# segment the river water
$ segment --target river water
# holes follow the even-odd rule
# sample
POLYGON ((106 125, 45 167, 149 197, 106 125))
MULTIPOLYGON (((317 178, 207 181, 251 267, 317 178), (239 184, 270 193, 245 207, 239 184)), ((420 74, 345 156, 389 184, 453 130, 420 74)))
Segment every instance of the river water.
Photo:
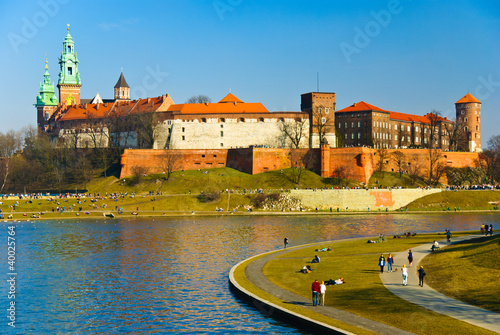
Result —
POLYGON ((15 299, 8 299, 9 286, 6 280, 2 280, 0 296, 0 334, 161 334, 165 333, 236 334, 304 334, 300 330, 267 317, 257 309, 236 298, 229 290, 228 273, 232 266, 245 258, 282 247, 283 238, 287 235, 291 246, 321 241, 414 231, 418 233, 441 231, 448 228, 452 231, 478 229, 482 223, 495 224, 500 220, 500 214, 459 214, 454 213, 417 215, 311 216, 261 216, 255 217, 231 216, 146 219, 71 220, 63 221, 54 220, 2 223, 0 239, 4 245, 0 249, 0 273, 8 280, 7 238, 9 231, 14 230, 16 247, 15 274, 15 299), (15 301, 15 328, 8 326, 8 310, 10 301, 15 301))

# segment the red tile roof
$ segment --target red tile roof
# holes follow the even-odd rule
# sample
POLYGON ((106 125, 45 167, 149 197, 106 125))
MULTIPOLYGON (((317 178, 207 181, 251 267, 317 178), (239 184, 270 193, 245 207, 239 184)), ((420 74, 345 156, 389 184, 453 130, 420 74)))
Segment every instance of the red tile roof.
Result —
POLYGON ((456 104, 465 103, 472 103, 470 102, 478 103, 482 103, 468 92, 466 95, 456 102, 456 104))
POLYGON ((343 112, 353 112, 370 111, 374 111, 389 112, 373 105, 367 103, 363 101, 357 102, 350 106, 340 110, 336 111, 336 113, 343 112))
POLYGON ((431 116, 435 114, 429 113, 424 116, 388 111, 367 103, 363 101, 361 101, 350 106, 340 110, 336 111, 336 113, 343 112, 356 112, 373 111, 377 111, 389 113, 390 120, 395 120, 411 122, 417 122, 421 123, 430 124, 431 122, 431 118, 435 117, 437 121, 452 122, 445 118, 438 116, 431 116))
POLYGON ((168 111, 174 112, 178 112, 184 114, 247 114, 270 113, 261 103, 206 103, 204 104, 176 104, 169 107, 168 111))
POLYGON ((69 105, 71 106, 60 105, 54 114, 54 121, 62 121, 79 120, 104 118, 110 116, 125 116, 129 114, 156 112, 165 101, 166 96, 160 96, 158 97, 127 101, 116 101, 113 103, 91 104, 69 105))
POLYGON ((181 104, 176 104, 169 107, 168 111, 176 112, 184 114, 250 114, 271 113, 260 103, 246 103, 230 93, 217 103, 203 103, 181 104))
POLYGON ((242 103, 244 102, 238 98, 231 93, 230 93, 224 97, 224 98, 219 101, 219 103, 235 103, 233 102, 242 103))

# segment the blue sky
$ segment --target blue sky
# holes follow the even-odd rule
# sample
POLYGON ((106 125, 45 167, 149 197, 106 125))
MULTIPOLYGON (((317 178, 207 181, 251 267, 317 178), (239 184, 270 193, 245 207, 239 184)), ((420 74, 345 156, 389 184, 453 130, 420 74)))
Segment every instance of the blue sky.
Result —
POLYGON ((0 5, 1 66, 0 97, 2 101, 0 132, 36 124, 35 100, 44 71, 45 54, 47 53, 51 78, 56 83, 59 70, 56 58, 61 54, 67 23, 71 24, 71 30, 79 60, 82 83, 82 98, 92 98, 98 90, 102 98, 111 98, 122 67, 133 98, 170 93, 175 103, 183 103, 192 95, 205 94, 217 102, 230 91, 245 102, 262 102, 270 111, 296 111, 300 109, 300 94, 317 90, 317 72, 320 79, 320 91, 337 92, 337 110, 362 100, 384 109, 422 115, 435 109, 449 118, 454 118, 454 103, 469 92, 482 101, 482 136, 483 148, 491 136, 500 134, 497 126, 500 122, 500 1, 418 1, 414 0, 364 1, 280 1, 241 0, 123 1, 118 2, 63 0, 42 0, 38 1, 3 1, 0 5))

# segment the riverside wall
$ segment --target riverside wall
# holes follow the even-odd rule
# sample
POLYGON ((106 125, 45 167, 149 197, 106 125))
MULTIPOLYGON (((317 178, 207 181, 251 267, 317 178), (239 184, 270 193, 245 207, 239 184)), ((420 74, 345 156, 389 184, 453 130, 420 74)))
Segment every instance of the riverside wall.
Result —
POLYGON ((387 210, 395 210, 404 207, 416 199, 432 194, 441 192, 441 189, 346 189, 319 189, 315 190, 291 190, 291 196, 301 201, 302 205, 308 208, 324 210, 332 208, 333 211, 337 211, 337 207, 341 211, 345 211, 347 207, 351 211, 368 211, 368 207, 370 211, 387 210))
MULTIPOLYGON (((377 150, 363 147, 341 148, 330 148, 326 145, 320 148, 307 149, 258 148, 254 147, 227 149, 173 149, 167 150, 145 149, 126 149, 121 158, 121 178, 133 175, 140 167, 142 172, 147 174, 171 171, 206 169, 221 167, 229 167, 250 174, 254 174, 293 167, 305 168, 315 172, 326 178, 344 178, 353 180, 363 183, 367 183, 382 159, 384 171, 408 173, 428 178, 430 163, 430 151, 425 149, 377 150), (395 152, 402 152, 405 161, 398 165, 395 157, 395 152)), ((439 160, 433 164, 437 167, 464 167, 477 166, 479 159, 478 153, 462 152, 443 152, 438 149, 439 160)), ((445 174, 439 179, 443 183, 447 182, 445 174)))

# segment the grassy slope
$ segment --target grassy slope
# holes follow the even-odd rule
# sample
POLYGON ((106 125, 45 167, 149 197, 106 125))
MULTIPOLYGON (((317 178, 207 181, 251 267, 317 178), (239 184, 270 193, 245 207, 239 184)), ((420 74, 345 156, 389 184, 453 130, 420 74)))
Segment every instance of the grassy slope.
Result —
POLYGON ((460 209, 475 210, 491 210, 495 206, 489 202, 500 202, 500 191, 447 191, 426 196, 414 201, 407 206, 409 210, 441 211, 445 210, 449 207, 451 211, 454 211, 454 207, 460 207, 460 209))
POLYGON ((474 305, 500 313, 500 287, 499 283, 500 277, 500 234, 492 237, 487 237, 454 245, 434 253, 423 259, 422 264, 426 270, 426 283, 430 286, 444 294, 474 305))
POLYGON ((323 280, 336 279, 342 276, 346 281, 346 285, 334 286, 327 286, 326 304, 334 307, 352 312, 380 322, 390 324, 409 331, 424 334, 434 334, 439 335, 449 333, 450 328, 459 334, 491 334, 493 333, 471 325, 430 311, 424 308, 412 304, 394 295, 384 287, 380 279, 377 263, 379 254, 405 250, 414 246, 430 242, 439 237, 436 233, 409 239, 391 239, 384 243, 367 244, 365 239, 329 244, 334 251, 320 253, 321 263, 312 265, 313 271, 310 275, 297 272, 317 254, 313 249, 328 246, 324 244, 290 252, 269 262, 264 269, 264 273, 271 281, 280 286, 305 297, 310 298, 310 285, 314 279, 323 280))

